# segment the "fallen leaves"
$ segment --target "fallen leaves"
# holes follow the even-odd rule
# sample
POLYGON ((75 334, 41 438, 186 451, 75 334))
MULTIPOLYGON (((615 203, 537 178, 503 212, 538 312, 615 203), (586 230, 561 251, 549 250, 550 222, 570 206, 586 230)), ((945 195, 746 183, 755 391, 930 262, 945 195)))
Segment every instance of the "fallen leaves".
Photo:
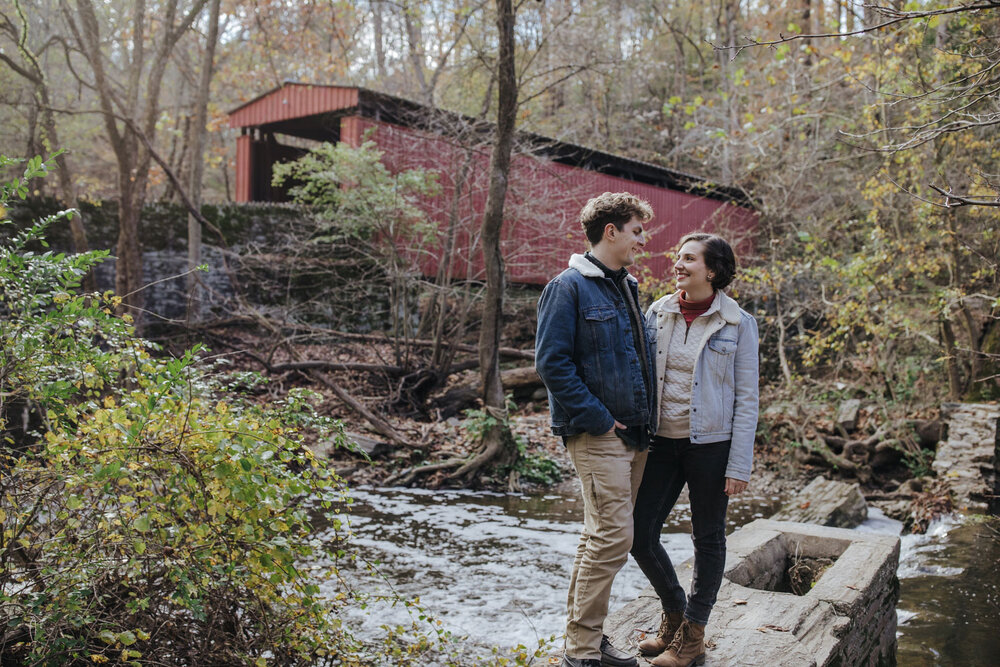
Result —
POLYGON ((765 633, 769 631, 782 632, 786 632, 790 631, 790 628, 782 626, 771 624, 765 624, 755 629, 760 632, 765 633))

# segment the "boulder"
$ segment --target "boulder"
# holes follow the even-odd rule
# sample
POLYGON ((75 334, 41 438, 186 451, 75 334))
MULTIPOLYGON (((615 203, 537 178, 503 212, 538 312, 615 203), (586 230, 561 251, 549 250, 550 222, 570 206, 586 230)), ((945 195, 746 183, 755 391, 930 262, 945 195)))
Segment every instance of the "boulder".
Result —
POLYGON ((858 484, 853 484, 817 477, 771 518, 780 521, 791 521, 843 528, 853 528, 867 520, 867 504, 858 484))
POLYGON ((350 432, 345 432, 346 439, 355 445, 360 452, 364 452, 368 457, 375 458, 383 456, 393 451, 394 447, 392 444, 377 440, 361 434, 350 432))
POLYGON ((842 402, 839 407, 835 421, 848 433, 856 430, 859 411, 861 406, 861 401, 858 399, 849 399, 842 402))

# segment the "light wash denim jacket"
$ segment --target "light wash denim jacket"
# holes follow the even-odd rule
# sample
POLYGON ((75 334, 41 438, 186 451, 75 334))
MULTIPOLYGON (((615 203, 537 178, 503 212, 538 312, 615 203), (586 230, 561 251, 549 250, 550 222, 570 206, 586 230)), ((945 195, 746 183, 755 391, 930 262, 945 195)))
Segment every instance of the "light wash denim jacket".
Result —
MULTIPOLYGON (((690 420, 690 439, 692 443, 709 443, 732 440, 726 476, 748 482, 751 475, 755 434, 758 418, 759 392, 758 326, 754 317, 742 310, 734 300, 718 290, 712 305, 703 316, 710 319, 701 341, 692 380, 690 420)), ((679 291, 653 303, 647 311, 646 324, 649 334, 656 342, 656 415, 658 419, 668 352, 667 344, 670 340, 674 326, 684 326, 684 319, 680 312, 679 291)))
MULTIPOLYGON (((536 369, 548 390, 553 434, 569 436, 585 432, 598 436, 611 430, 616 419, 628 427, 647 427, 654 418, 652 398, 647 391, 626 305, 618 289, 602 270, 580 254, 574 254, 565 270, 545 287, 539 301, 535 359, 536 369)), ((651 375, 653 354, 648 326, 644 323, 646 334, 640 344, 645 346, 651 375)), ((637 297, 637 282, 629 275, 629 286, 637 297)))

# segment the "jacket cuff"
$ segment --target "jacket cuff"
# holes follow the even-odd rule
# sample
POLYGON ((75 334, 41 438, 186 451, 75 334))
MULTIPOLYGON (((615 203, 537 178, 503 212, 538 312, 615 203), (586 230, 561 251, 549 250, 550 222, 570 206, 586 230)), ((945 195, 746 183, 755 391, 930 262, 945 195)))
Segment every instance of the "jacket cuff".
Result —
POLYGON ((588 428, 587 431, 590 435, 597 436, 610 432, 615 426, 615 419, 609 412, 605 411, 607 418, 597 425, 598 430, 595 430, 588 428))
POLYGON ((739 471, 727 468, 725 475, 726 478, 730 478, 738 480, 745 482, 749 482, 751 477, 751 473, 749 472, 739 471))

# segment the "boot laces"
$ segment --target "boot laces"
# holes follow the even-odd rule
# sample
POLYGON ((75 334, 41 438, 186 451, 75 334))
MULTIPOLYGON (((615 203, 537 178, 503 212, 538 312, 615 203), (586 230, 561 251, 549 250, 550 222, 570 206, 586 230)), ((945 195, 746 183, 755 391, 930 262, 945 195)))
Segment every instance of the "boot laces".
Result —
POLYGON ((690 629, 688 623, 684 621, 675 633, 671 642, 669 645, 667 650, 673 650, 678 653, 680 653, 688 638, 687 636, 686 636, 690 629))
POLYGON ((666 635, 669 629, 669 620, 667 614, 664 612, 661 617, 661 623, 659 629, 658 635, 661 639, 666 637, 666 635))

